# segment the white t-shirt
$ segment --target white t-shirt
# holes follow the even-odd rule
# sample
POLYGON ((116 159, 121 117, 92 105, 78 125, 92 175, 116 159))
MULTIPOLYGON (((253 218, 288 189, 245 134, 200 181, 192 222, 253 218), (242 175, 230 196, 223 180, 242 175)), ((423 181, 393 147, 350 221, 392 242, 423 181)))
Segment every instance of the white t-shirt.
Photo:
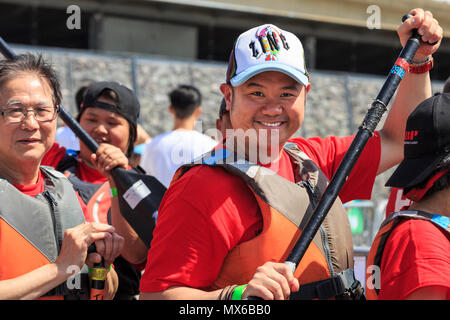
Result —
POLYGON ((64 126, 57 128, 56 133, 55 140, 59 145, 68 149, 76 150, 76 151, 80 150, 79 140, 78 138, 69 127, 65 126, 64 126))
POLYGON ((209 137, 195 130, 187 130, 179 129, 164 133, 153 138, 151 142, 147 145, 144 152, 141 157, 140 166, 149 174, 154 176, 164 185, 168 187, 176 171, 181 165, 189 163, 194 159, 211 150, 217 145, 217 142, 209 137))

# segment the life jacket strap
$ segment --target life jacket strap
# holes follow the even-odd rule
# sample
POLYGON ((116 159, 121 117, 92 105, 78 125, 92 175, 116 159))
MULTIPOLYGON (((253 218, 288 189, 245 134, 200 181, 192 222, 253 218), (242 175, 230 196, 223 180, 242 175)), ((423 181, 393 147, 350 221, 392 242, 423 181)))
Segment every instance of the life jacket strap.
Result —
POLYGON ((312 299, 327 300, 333 298, 341 300, 365 300, 362 287, 359 281, 355 277, 352 269, 348 269, 334 276, 326 279, 300 285, 300 288, 298 292, 291 293, 290 298, 292 300, 314 300, 312 299))

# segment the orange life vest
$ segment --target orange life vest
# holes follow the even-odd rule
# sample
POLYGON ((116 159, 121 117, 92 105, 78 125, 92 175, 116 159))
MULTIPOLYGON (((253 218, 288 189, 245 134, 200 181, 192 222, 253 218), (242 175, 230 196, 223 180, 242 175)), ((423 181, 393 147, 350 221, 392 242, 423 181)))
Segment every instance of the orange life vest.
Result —
MULTIPOLYGON (((285 144, 285 149, 298 169, 295 173, 297 183, 292 183, 266 168, 249 162, 226 149, 214 150, 193 163, 179 168, 172 181, 176 181, 193 166, 200 164, 221 167, 244 180, 254 194, 260 209, 263 221, 263 231, 254 238, 238 245, 232 249, 225 259, 220 273, 210 289, 223 288, 228 285, 248 283, 257 268, 268 261, 282 262, 286 259, 307 223, 328 182, 326 177, 313 161, 294 144, 285 144)), ((299 292, 291 295, 291 299, 314 299, 347 298, 357 292, 359 296, 363 293, 358 281, 354 278, 353 267, 353 243, 347 214, 338 198, 294 273, 301 285, 299 292)))
POLYGON ((389 215, 387 219, 382 223, 378 232, 372 244, 367 260, 366 264, 368 267, 366 274, 366 297, 370 300, 378 300, 381 281, 381 263, 385 246, 390 235, 396 226, 405 219, 420 219, 430 221, 450 233, 450 218, 437 215, 422 211, 407 210, 393 213, 389 215))
MULTIPOLYGON (((69 181, 60 173, 48 167, 41 167, 44 177, 45 191, 33 198, 20 192, 5 179, 0 178, 0 237, 0 280, 13 279, 55 261, 60 251, 65 230, 71 228, 84 222, 84 217, 77 198, 69 181)), ((45 295, 40 299, 63 299, 65 295, 69 295, 70 291, 64 283, 45 295)))

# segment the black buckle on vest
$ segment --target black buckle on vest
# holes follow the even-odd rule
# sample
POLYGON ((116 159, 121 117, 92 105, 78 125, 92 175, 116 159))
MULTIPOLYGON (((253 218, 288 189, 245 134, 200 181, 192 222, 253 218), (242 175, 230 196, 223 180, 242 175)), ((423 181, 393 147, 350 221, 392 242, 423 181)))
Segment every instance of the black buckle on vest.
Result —
POLYGON ((291 293, 290 298, 292 300, 314 300, 312 299, 327 300, 333 298, 341 300, 363 300, 364 298, 362 287, 360 283, 355 277, 352 269, 348 269, 330 278, 309 283, 301 285, 298 292, 291 293))

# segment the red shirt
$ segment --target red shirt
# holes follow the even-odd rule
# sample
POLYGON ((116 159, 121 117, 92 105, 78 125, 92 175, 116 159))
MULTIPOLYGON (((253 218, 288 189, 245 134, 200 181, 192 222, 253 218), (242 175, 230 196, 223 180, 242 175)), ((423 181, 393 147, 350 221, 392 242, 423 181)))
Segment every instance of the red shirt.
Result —
MULTIPOLYGON (((141 281, 140 292, 159 292, 176 285, 200 288, 207 288, 214 282, 220 271, 222 263, 230 250, 240 243, 255 237, 262 228, 262 220, 257 203, 251 191, 242 179, 228 173, 224 169, 205 166, 196 166, 171 185, 165 195, 159 209, 158 220, 148 255, 146 268, 141 281)), ((378 133, 369 141, 340 195, 342 201, 370 198, 380 156, 380 141, 378 133)), ((317 138, 308 139, 298 138, 290 140, 298 145, 322 170, 330 178, 335 171, 352 141, 353 137, 340 138, 330 137, 325 139, 317 138)), ((278 165, 272 166, 279 175, 294 182, 293 166, 287 154, 283 151, 278 165)))
MULTIPOLYGON (((100 184, 106 182, 108 179, 95 169, 92 168, 86 165, 83 161, 79 161, 76 170, 76 176, 83 181, 96 184, 100 184)), ((66 148, 60 146, 55 142, 50 149, 44 156, 41 162, 41 166, 42 165, 50 166, 56 168, 60 161, 64 159, 66 151, 66 148)))
POLYGON ((388 239, 382 257, 380 290, 379 299, 386 300, 403 300, 416 290, 428 286, 439 286, 446 287, 448 291, 447 299, 450 299, 450 235, 433 223, 428 221, 416 219, 408 219, 395 227, 388 239))
POLYGON ((40 169, 37 182, 35 184, 25 185, 11 184, 23 193, 32 197, 34 197, 43 192, 44 192, 44 181, 42 173, 40 169))
POLYGON ((60 161, 64 159, 66 151, 66 148, 59 146, 59 144, 55 142, 50 149, 46 153, 41 161, 41 165, 48 166, 55 168, 56 168, 60 161))

